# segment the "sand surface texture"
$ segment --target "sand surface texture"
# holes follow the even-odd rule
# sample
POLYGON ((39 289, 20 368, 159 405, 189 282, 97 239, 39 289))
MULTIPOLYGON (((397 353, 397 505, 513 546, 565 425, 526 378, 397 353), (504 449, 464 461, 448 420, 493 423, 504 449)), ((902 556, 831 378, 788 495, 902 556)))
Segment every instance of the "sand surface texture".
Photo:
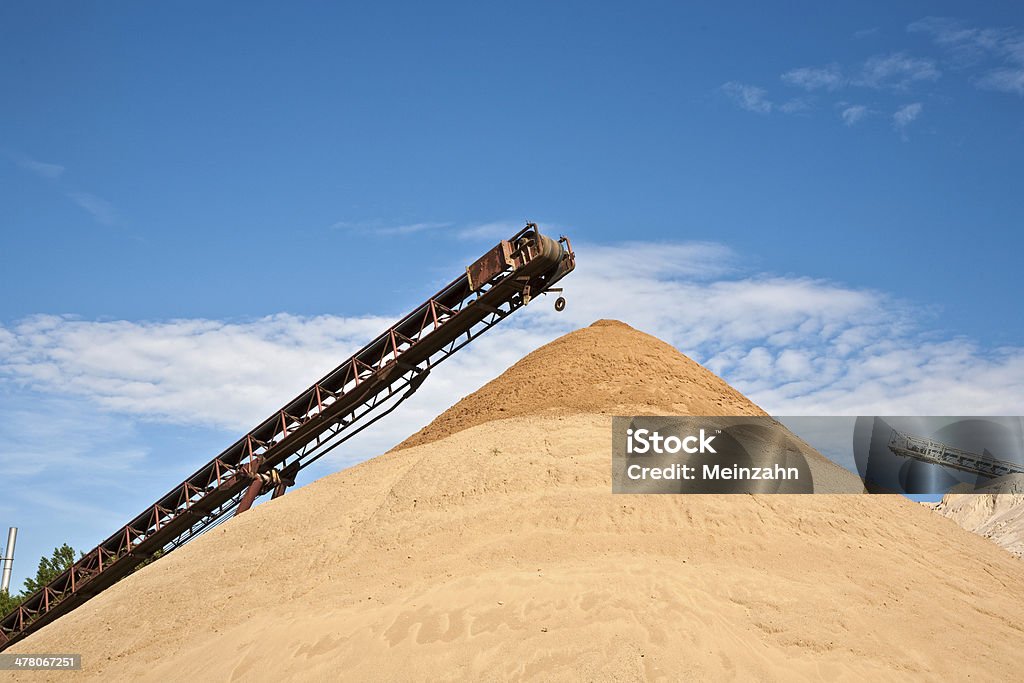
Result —
MULTIPOLYGON (((614 496, 610 494, 610 416, 617 412, 760 412, 756 406, 668 346, 619 324, 603 324, 573 333, 533 354, 476 394, 466 398, 402 448, 318 481, 236 518, 139 572, 12 648, 16 652, 82 652, 85 665, 79 680, 661 680, 885 680, 890 679, 987 680, 1020 678, 1024 644, 1024 573, 1020 560, 918 504, 893 496, 839 495, 769 496, 614 496)), ((65 680, 68 675, 37 674, 35 680, 65 680)))

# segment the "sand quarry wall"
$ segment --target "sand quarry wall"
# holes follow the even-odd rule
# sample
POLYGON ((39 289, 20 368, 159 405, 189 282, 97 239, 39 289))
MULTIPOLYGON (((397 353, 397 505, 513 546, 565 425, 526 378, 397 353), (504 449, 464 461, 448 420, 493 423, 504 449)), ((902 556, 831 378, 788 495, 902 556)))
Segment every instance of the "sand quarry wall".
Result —
POLYGON ((1024 559, 1024 475, 1016 474, 1000 478, 973 493, 949 493, 934 507, 935 511, 951 519, 965 529, 987 538, 1017 557, 1024 559))
POLYGON ((760 414, 758 408, 674 349, 620 324, 604 324, 578 331, 539 350, 397 449, 253 509, 135 574, 11 649, 15 652, 82 652, 85 665, 82 680, 363 680, 461 679, 676 680, 685 677, 771 680, 956 679, 1019 678, 1024 642, 1022 562, 937 514, 897 496, 614 496, 610 494, 610 414, 670 412, 760 414), (530 388, 562 392, 539 395, 530 388))

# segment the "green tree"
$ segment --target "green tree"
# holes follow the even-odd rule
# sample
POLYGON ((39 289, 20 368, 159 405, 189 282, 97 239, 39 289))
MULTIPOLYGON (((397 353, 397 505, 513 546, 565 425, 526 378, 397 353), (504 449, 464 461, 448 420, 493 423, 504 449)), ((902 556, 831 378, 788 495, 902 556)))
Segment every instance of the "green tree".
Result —
POLYGON ((45 556, 40 559, 35 577, 26 579, 21 594, 14 596, 5 591, 0 593, 0 618, 14 610, 23 600, 55 579, 76 561, 76 551, 66 543, 55 549, 49 558, 45 556))
POLYGON ((67 569, 73 565, 76 559, 76 551, 66 543, 55 549, 50 557, 42 557, 39 562, 36 576, 25 580, 22 596, 27 597, 49 583, 67 569))
POLYGON ((19 596, 12 596, 6 591, 0 591, 0 619, 12 611, 22 602, 23 598, 19 596))

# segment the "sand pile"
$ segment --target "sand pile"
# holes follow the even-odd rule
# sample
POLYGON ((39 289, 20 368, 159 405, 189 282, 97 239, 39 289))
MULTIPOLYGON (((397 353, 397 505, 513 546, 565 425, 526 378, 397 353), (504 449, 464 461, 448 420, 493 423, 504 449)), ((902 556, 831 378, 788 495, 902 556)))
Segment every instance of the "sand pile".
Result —
POLYGON ((1019 558, 1024 558, 1024 475, 1011 475, 994 480, 991 484, 972 493, 949 493, 934 507, 935 511, 951 519, 964 528, 991 540, 1019 558))
POLYGON ((1005 552, 917 504, 896 496, 611 496, 609 413, 630 409, 759 412, 755 406, 663 344, 621 325, 603 324, 575 333, 540 350, 417 435, 420 445, 398 449, 258 507, 144 569, 11 649, 17 652, 82 652, 87 672, 82 678, 169 680, 637 679, 730 678, 766 680, 895 678, 1006 679, 1018 676, 1024 639, 1024 565, 1005 552), (670 390, 623 365, 621 353, 670 377, 670 390), (555 380, 565 371, 576 377, 578 386, 555 380), (542 386, 561 393, 560 398, 534 393, 542 386))
POLYGON ((764 411, 715 375, 661 340, 614 320, 600 320, 589 327, 573 332, 529 354, 498 378, 459 402, 401 445, 407 447, 431 442, 460 430, 498 419, 523 416, 589 414, 622 415, 767 415, 764 411))

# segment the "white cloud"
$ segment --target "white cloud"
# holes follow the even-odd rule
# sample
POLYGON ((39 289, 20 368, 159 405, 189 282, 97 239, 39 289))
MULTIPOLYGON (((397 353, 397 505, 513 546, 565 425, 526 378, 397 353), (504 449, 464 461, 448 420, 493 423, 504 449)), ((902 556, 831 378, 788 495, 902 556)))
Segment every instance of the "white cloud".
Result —
POLYGON ((0 440, 3 444, 0 454, 0 471, 6 476, 28 476, 70 467, 87 462, 90 473, 102 476, 130 470, 144 458, 144 450, 135 445, 110 447, 113 442, 124 444, 133 440, 134 435, 132 427, 108 414, 85 411, 74 399, 46 396, 35 396, 21 404, 14 398, 27 398, 23 393, 16 396, 5 396, 1 399, 6 419, 0 425, 0 440), (61 446, 53 447, 58 440, 61 446), (100 446, 107 447, 94 452, 100 446))
MULTIPOLYGON (((697 281, 685 271, 633 272, 630 278, 604 280, 601 272, 632 252, 608 247, 593 253, 580 247, 580 272, 565 281, 570 304, 565 313, 579 326, 599 317, 618 317, 664 339, 716 371, 771 412, 787 414, 1018 414, 1024 407, 1024 348, 985 351, 977 342, 963 338, 938 341, 917 312, 881 293, 808 278, 753 276, 727 269, 709 281, 697 281)), ((542 309, 542 318, 557 315, 542 309)))
POLYGON ((497 221, 467 226, 458 229, 456 236, 461 239, 465 239, 493 241, 509 238, 524 227, 526 221, 497 221))
POLYGON ((928 17, 908 25, 907 30, 912 33, 923 33, 929 35, 937 45, 950 49, 961 64, 970 64, 981 60, 992 53, 1003 54, 1012 54, 1015 46, 1021 40, 1019 31, 1007 28, 982 28, 966 26, 960 21, 945 17, 928 17))
MULTIPOLYGON (((365 456, 392 445, 534 348, 570 330, 606 317, 618 318, 665 339, 721 375, 766 408, 779 414, 915 414, 1016 414, 1024 411, 1024 348, 987 351, 970 339, 938 340, 905 306, 880 293, 809 278, 754 275, 737 269, 735 255, 721 244, 631 244, 578 246, 579 270, 563 282, 570 305, 563 314, 552 311, 549 297, 539 299, 443 365, 402 410, 402 419, 381 422, 355 451, 365 456)), ((0 377, 23 390, 82 399, 111 413, 177 424, 210 425, 239 432, 253 426, 389 325, 397 315, 352 318, 279 315, 247 322, 178 320, 160 322, 88 321, 40 315, 3 329, 0 377)))
MULTIPOLYGON (((358 221, 340 221, 331 225, 330 229, 380 237, 405 237, 423 234, 435 239, 440 239, 460 243, 489 244, 493 245, 502 239, 507 239, 524 229, 527 219, 482 222, 481 223, 444 221, 408 223, 391 223, 380 220, 358 221)), ((539 220, 546 234, 557 235, 565 231, 564 227, 553 221, 539 220)), ((464 257, 472 259, 477 247, 471 247, 464 257)), ((463 247, 457 247, 461 253, 463 247)))
POLYGON ((841 112, 841 117, 845 125, 852 126, 863 120, 869 112, 867 107, 864 105, 851 105, 844 108, 841 112))
POLYGON ((430 222, 415 223, 384 227, 377 230, 378 234, 385 235, 398 236, 407 235, 447 227, 451 224, 446 223, 430 222))
POLYGON ((969 26, 958 20, 944 17, 928 17, 908 25, 908 31, 929 34, 935 43, 948 51, 954 64, 962 69, 988 63, 983 73, 972 80, 978 88, 1000 91, 1024 96, 1024 32, 1015 27, 979 27, 969 26), (998 66, 993 66, 994 61, 1003 63, 998 66))
POLYGON ((1024 96, 1024 68, 1000 68, 991 70, 976 80, 976 85, 982 89, 993 90, 1024 96))
POLYGON ((778 105, 777 109, 784 113, 796 113, 806 111, 811 108, 811 99, 804 97, 798 97, 789 100, 778 105))
POLYGON ((58 164, 41 162, 27 157, 17 158, 18 165, 34 174, 44 178, 53 180, 58 178, 65 172, 65 167, 58 164))
POLYGON ((781 103, 775 103, 768 98, 766 90, 760 87, 736 82, 728 82, 719 87, 721 91, 742 109, 761 114, 766 114, 776 111, 789 114, 804 111, 810 108, 811 102, 808 98, 804 97, 793 98, 781 103))
MULTIPOLYGON (((377 219, 364 221, 339 221, 331 225, 330 229, 384 237, 413 235, 423 233, 429 233, 446 239, 492 241, 508 238, 525 227, 526 220, 510 220, 463 224, 449 221, 402 223, 389 222, 377 219)), ((557 231, 557 226, 551 222, 542 222, 552 234, 557 231)))
MULTIPOLYGON (((62 189, 68 198, 91 215, 98 223, 109 226, 116 224, 118 218, 116 209, 111 203, 92 193, 73 189, 67 189, 63 183, 57 182, 57 187, 62 189)), ((16 155, 10 155, 20 167, 38 176, 48 180, 57 181, 62 177, 66 169, 62 165, 37 161, 28 157, 16 155)))
POLYGON ((899 107, 893 114, 893 125, 899 130, 904 130, 919 117, 923 109, 923 104, 916 102, 899 107))
POLYGON ((18 546, 20 561, 15 562, 12 586, 18 588, 24 577, 34 575, 36 558, 50 553, 55 545, 67 542, 80 549, 91 548, 199 465, 201 456, 181 447, 181 438, 173 435, 157 459, 131 419, 101 410, 95 403, 77 396, 48 395, 19 389, 0 377, 0 465, 3 493, 0 497, 0 522, 21 528, 18 546))
POLYGON ((766 114, 771 112, 773 108, 772 102, 767 99, 767 90, 756 86, 735 82, 727 82, 721 86, 721 90, 739 106, 743 109, 757 113, 766 114))
POLYGON ((636 276, 638 268, 642 270, 645 277, 658 279, 683 277, 696 281, 707 280, 724 276, 735 271, 738 265, 734 252, 724 245, 712 242, 644 242, 640 241, 609 245, 594 244, 585 246, 588 260, 599 263, 603 275, 613 281, 627 281, 636 276))
POLYGON ((820 89, 829 90, 835 90, 840 88, 846 83, 840 68, 837 64, 831 64, 824 67, 803 67, 791 70, 783 74, 781 78, 785 83, 811 91, 820 89))
POLYGON ((68 197, 92 216, 98 223, 109 226, 115 224, 117 220, 117 213, 112 204, 101 198, 91 193, 79 191, 73 191, 68 193, 68 197))
POLYGON ((874 88, 882 88, 905 89, 915 82, 922 81, 935 81, 942 75, 933 60, 925 58, 915 58, 901 52, 892 54, 872 57, 865 61, 859 78, 854 82, 858 85, 874 88))
POLYGON ((383 236, 406 236, 423 232, 440 230, 451 227, 452 223, 444 222, 422 222, 391 224, 376 220, 359 222, 339 221, 331 225, 331 229, 383 236))
POLYGON ((237 428, 274 409, 323 374, 386 327, 389 318, 299 318, 280 314, 244 324, 200 319, 153 322, 94 322, 54 316, 35 316, 22 321, 6 331, 16 340, 5 345, 0 362, 0 376, 46 394, 58 389, 65 395, 85 396, 104 409, 154 420, 237 428))

